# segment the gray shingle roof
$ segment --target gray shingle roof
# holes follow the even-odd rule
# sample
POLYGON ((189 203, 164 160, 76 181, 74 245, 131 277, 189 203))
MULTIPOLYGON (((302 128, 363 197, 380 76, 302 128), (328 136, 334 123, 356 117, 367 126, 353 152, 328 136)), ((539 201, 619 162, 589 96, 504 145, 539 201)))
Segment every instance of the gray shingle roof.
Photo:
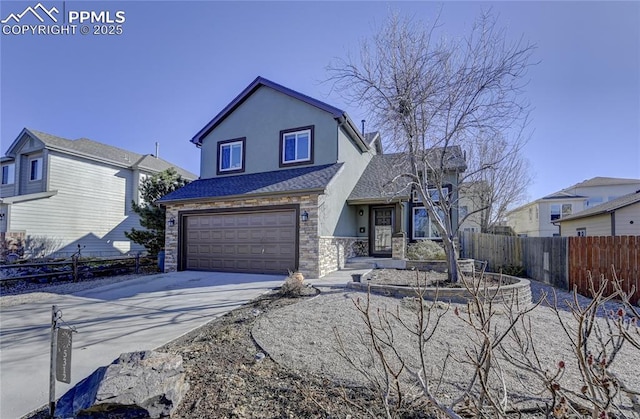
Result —
POLYGON ((147 154, 142 157, 134 166, 144 170, 155 172, 160 172, 172 167, 184 178, 191 180, 197 179, 198 176, 161 158, 157 158, 151 154, 147 154))
POLYGON ((565 221, 579 219, 595 215, 610 213, 621 208, 640 202, 640 191, 636 191, 636 192, 626 195, 576 213, 570 216, 564 217, 556 222, 563 222, 565 221))
POLYGON ((161 198, 158 202, 163 203, 185 200, 191 200, 246 195, 278 194, 314 190, 320 191, 324 190, 331 180, 338 172, 343 163, 327 165, 295 168, 262 173, 245 174, 197 180, 161 198))
POLYGON ((405 154, 381 154, 383 155, 374 155, 348 198, 349 201, 403 198, 407 198, 411 190, 401 186, 401 182, 391 182, 395 177, 407 172, 409 167, 405 154))
MULTIPOLYGON (((408 180, 395 179, 404 173, 411 173, 409 157, 407 153, 375 154, 348 198, 348 201, 391 199, 396 198, 405 199, 409 197, 410 189, 407 185, 408 180)), ((447 148, 445 156, 445 169, 464 171, 467 167, 462 151, 458 146, 447 148)), ((436 161, 440 158, 443 148, 434 148, 429 151, 427 156, 433 166, 439 166, 436 161)))
POLYGON ((198 176, 167 161, 161 158, 157 158, 150 154, 145 155, 123 149, 113 146, 98 142, 85 138, 75 140, 71 140, 56 136, 36 130, 28 129, 26 131, 31 135, 44 143, 47 148, 50 149, 82 156, 91 159, 109 162, 135 169, 136 168, 144 169, 154 172, 159 172, 172 167, 181 175, 190 180, 196 179, 198 176))

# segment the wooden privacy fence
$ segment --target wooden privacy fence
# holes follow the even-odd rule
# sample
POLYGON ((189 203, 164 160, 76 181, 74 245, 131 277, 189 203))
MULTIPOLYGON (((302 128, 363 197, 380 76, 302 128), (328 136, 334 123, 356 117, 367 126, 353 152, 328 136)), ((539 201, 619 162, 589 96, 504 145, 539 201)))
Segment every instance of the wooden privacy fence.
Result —
POLYGON ((463 232, 460 239, 462 257, 487 261, 489 271, 497 272, 511 266, 524 268, 526 276, 567 290, 569 286, 567 279, 567 238, 559 237, 549 237, 527 238, 467 232, 463 232))
MULTIPOLYGON (((632 302, 637 305, 640 300, 640 249, 640 236, 606 236, 601 237, 569 237, 569 290, 576 286, 580 294, 590 295, 588 276, 590 271, 597 287, 601 276, 612 280, 612 267, 615 268, 617 278, 622 281, 622 289, 628 293, 635 287, 636 292, 632 296, 632 302)), ((609 282, 607 291, 611 293, 614 289, 609 282)))
MULTIPOLYGON (((623 289, 628 293, 635 285, 636 292, 631 298, 636 305, 640 299, 640 249, 640 236, 590 237, 516 237, 467 232, 460 234, 461 257, 487 261, 489 270, 497 272, 503 267, 511 265, 524 267, 527 277, 571 291, 575 285, 580 294, 590 296, 587 272, 591 271, 594 279, 598 280, 602 274, 608 279, 612 279, 611 270, 615 265, 617 277, 623 280, 623 289)), ((613 289, 610 284, 609 291, 613 289)))

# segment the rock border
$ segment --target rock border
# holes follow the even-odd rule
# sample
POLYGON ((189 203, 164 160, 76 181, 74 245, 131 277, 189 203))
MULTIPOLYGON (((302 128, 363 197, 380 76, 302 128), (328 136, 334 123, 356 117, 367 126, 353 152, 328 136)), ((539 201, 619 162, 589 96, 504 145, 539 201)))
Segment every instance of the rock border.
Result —
MULTIPOLYGON (((524 307, 530 305, 532 301, 531 282, 527 279, 502 274, 492 273, 485 273, 484 276, 491 276, 492 278, 505 280, 510 283, 503 285, 488 287, 486 291, 486 296, 490 298, 494 296, 493 303, 515 304, 524 307)), ((347 284, 347 288, 389 296, 396 297, 416 297, 416 287, 406 286, 375 284, 365 282, 351 282, 347 284)), ((423 299, 434 301, 436 299, 443 302, 465 304, 472 298, 472 294, 465 288, 455 288, 425 287, 423 299)))

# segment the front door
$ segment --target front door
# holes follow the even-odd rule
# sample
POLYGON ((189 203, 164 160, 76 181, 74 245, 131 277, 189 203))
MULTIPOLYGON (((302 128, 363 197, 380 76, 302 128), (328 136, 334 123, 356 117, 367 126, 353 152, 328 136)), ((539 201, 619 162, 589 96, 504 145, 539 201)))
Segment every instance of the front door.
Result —
POLYGON ((392 238, 394 230, 395 211, 395 207, 373 207, 371 211, 371 226, 370 230, 371 234, 370 241, 371 245, 370 252, 371 256, 384 257, 391 257, 392 253, 392 238))

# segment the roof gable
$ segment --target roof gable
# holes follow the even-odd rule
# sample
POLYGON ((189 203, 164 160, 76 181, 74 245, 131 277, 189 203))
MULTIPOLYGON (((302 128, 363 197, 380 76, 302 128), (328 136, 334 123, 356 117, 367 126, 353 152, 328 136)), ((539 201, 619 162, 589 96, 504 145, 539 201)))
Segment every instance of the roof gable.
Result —
MULTIPOLYGON (((352 130, 355 126, 346 113, 340 109, 281 85, 259 76, 237 96, 196 134, 190 141, 198 146, 202 145, 202 140, 226 118, 254 93, 261 87, 267 87, 329 113, 335 118, 341 120, 345 120, 352 130)), ((364 140, 356 128, 355 134, 364 145, 364 140)))
MULTIPOLYGON (((353 202, 380 199, 406 199, 411 192, 406 182, 393 181, 404 174, 411 173, 410 159, 408 153, 393 153, 374 155, 349 196, 348 201, 353 202)), ((445 149, 440 147, 427 150, 426 157, 431 165, 438 166, 440 157, 444 154, 444 169, 453 172, 466 170, 466 162, 459 146, 452 146, 445 149)))
POLYGON ((3 161, 7 160, 6 156, 13 158, 17 155, 19 150, 23 147, 22 145, 28 138, 32 138, 46 145, 47 144, 35 135, 27 128, 23 128, 23 129, 9 147, 6 152, 5 157, 3 157, 3 161))

